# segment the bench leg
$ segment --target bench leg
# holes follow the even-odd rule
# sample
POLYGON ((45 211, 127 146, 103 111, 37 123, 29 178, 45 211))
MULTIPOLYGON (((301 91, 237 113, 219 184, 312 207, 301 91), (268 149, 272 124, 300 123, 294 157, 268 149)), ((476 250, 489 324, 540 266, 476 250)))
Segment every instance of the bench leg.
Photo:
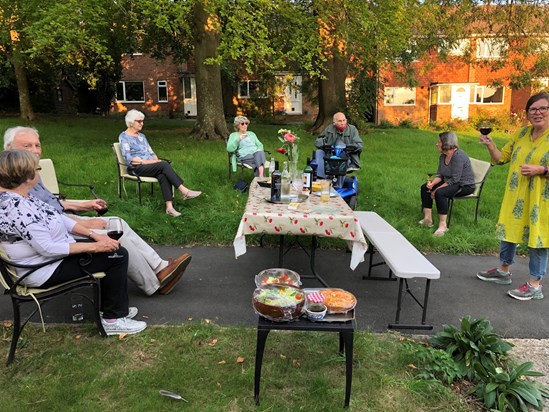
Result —
POLYGON ((389 270, 389 275, 388 277, 376 276, 372 276, 371 273, 373 267, 384 265, 387 264, 383 261, 377 263, 373 263, 373 256, 375 253, 375 248, 371 243, 369 249, 368 247, 369 258, 369 262, 368 275, 361 278, 364 280, 385 280, 396 281, 396 279, 397 278, 393 277, 393 274, 391 270, 389 270))
POLYGON ((407 279, 399 278, 399 290, 397 300, 397 308, 395 320, 395 323, 388 325, 388 329, 407 329, 428 330, 432 330, 434 326, 425 324, 426 318, 428 300, 430 289, 430 279, 426 279, 426 284, 424 297, 423 304, 417 299, 410 289, 408 283, 407 279), (403 289, 404 283, 406 286, 406 293, 410 295, 414 300, 422 309, 422 317, 421 324, 400 324, 400 315, 402 307, 403 293, 403 289))

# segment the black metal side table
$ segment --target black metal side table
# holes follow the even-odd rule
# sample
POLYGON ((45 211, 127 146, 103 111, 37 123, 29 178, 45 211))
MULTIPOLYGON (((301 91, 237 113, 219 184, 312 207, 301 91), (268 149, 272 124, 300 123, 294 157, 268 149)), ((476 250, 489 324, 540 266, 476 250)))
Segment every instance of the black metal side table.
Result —
POLYGON ((355 319, 342 322, 313 322, 305 318, 301 318, 292 322, 273 322, 259 316, 258 325, 254 385, 254 397, 256 404, 259 404, 260 383, 262 363, 265 346, 268 335, 271 330, 310 331, 335 332, 339 332, 339 354, 345 353, 346 359, 346 387, 344 408, 349 407, 352 379, 353 349, 353 344, 355 325, 355 319))

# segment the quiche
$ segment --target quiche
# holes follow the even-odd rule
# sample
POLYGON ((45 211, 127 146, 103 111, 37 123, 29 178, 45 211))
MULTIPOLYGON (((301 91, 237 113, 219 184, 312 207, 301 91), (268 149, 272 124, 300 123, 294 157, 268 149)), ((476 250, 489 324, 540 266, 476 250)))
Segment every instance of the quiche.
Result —
POLYGON ((356 297, 351 293, 341 289, 329 288, 331 289, 323 289, 319 291, 324 297, 324 303, 330 313, 345 313, 355 308, 357 301, 356 297))

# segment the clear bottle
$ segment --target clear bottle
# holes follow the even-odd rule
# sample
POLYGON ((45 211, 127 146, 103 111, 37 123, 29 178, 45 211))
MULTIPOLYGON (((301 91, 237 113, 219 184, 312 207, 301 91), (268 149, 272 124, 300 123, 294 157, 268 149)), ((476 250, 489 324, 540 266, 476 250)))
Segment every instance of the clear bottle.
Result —
POLYGON ((281 200, 281 173, 278 169, 278 162, 274 162, 274 160, 273 159, 274 169, 276 169, 272 172, 271 177, 271 201, 274 202, 280 202, 281 200))
POLYGON ((281 201, 284 202, 289 202, 290 200, 290 180, 291 182, 290 174, 288 168, 288 162, 285 161, 283 164, 283 170, 281 174, 281 201))
POLYGON ((307 162, 303 172, 303 188, 307 190, 310 190, 313 179, 313 170, 311 166, 311 159, 307 157, 307 162))
POLYGON ((276 169, 276 166, 275 161, 273 157, 271 157, 269 165, 269 176, 273 176, 272 175, 276 169))

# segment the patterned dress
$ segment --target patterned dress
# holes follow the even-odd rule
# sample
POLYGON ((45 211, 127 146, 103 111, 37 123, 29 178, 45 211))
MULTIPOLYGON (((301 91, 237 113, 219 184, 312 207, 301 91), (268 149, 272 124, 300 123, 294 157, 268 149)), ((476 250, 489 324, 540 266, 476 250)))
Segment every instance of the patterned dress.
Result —
POLYGON ((531 164, 549 166, 549 129, 540 137, 532 142, 532 135, 533 127, 529 126, 526 130, 522 129, 516 132, 502 150, 502 155, 498 164, 510 163, 509 171, 497 226, 497 239, 517 244, 525 243, 532 248, 549 248, 549 178, 543 175, 523 176, 520 170, 521 164, 531 164))

